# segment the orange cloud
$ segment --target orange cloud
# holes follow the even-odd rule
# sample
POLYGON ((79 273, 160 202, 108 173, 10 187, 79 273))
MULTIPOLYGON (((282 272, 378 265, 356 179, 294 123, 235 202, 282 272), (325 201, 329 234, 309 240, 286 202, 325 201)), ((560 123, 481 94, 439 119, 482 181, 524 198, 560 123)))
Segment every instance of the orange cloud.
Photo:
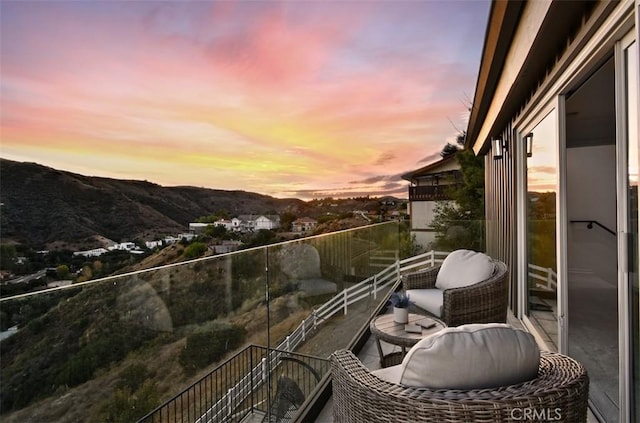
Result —
MULTIPOLYGON (((397 175, 419 165, 418 159, 438 151, 455 132, 449 120, 464 128, 465 105, 459 99, 472 90, 476 67, 439 56, 430 56, 430 20, 433 9, 429 3, 353 3, 273 2, 216 2, 156 3, 136 2, 120 8, 109 2, 59 3, 26 6, 2 3, 1 102, 2 155, 71 170, 89 169, 96 174, 118 177, 136 175, 163 184, 246 189, 269 193, 324 191, 345 192, 367 190, 367 184, 346 186, 344 181, 363 180, 383 174, 397 175)), ((457 33, 437 36, 437 54, 451 54, 440 42, 463 44, 457 33)), ((397 179, 368 186, 373 190, 398 192, 397 179)), ((465 6, 441 5, 454 8, 459 20, 473 13, 474 3, 465 6)))

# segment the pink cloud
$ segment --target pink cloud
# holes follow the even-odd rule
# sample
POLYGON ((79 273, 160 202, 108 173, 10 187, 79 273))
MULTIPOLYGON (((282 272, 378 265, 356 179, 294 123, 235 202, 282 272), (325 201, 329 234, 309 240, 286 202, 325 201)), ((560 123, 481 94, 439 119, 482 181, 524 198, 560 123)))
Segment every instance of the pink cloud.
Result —
MULTIPOLYGON (((245 170, 234 179, 240 184, 273 179, 267 190, 279 191, 294 180, 313 186, 315 177, 322 178, 325 187, 342 186, 346 180, 363 179, 379 173, 381 165, 396 173, 417 165, 417 159, 441 148, 454 131, 449 119, 464 128, 464 106, 460 100, 472 88, 474 71, 455 63, 443 63, 403 44, 396 49, 377 33, 373 21, 385 21, 378 3, 336 3, 332 9, 318 3, 230 2, 134 3, 123 11, 106 2, 93 5, 104 10, 90 15, 91 5, 56 5, 37 10, 29 23, 42 30, 13 29, 14 51, 25 50, 12 60, 1 60, 3 143, 15 148, 95 151, 98 158, 105 149, 125 162, 133 151, 153 156, 156 168, 170 169, 183 185, 189 172, 172 171, 192 160, 194 181, 206 171, 212 184, 229 180, 232 172, 221 165, 245 170), (250 180, 246 168, 256 167, 250 180), (77 6, 80 13, 68 13, 77 6)), ((422 23, 411 31, 423 31, 422 23)))

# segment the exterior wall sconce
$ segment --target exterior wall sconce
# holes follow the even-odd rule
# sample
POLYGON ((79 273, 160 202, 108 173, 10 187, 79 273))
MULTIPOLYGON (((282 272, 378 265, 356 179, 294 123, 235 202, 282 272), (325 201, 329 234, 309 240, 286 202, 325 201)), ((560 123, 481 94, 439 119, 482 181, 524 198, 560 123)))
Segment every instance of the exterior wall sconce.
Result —
POLYGON ((508 148, 507 142, 502 140, 502 138, 492 138, 493 159, 497 160, 502 159, 508 148))
POLYGON ((533 138, 534 134, 532 133, 528 133, 530 134, 525 135, 524 139, 526 148, 527 157, 532 157, 533 147, 533 138))

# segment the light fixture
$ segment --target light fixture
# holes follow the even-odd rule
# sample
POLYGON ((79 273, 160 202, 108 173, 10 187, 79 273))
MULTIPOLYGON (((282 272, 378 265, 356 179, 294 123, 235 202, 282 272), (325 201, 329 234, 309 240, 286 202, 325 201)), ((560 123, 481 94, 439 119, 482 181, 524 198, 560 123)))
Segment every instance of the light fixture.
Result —
POLYGON ((527 157, 532 157, 533 147, 533 138, 534 134, 532 132, 528 134, 524 136, 524 138, 526 149, 527 157))
POLYGON ((507 150, 507 143, 500 138, 496 138, 492 138, 493 157, 495 160, 502 159, 507 150))

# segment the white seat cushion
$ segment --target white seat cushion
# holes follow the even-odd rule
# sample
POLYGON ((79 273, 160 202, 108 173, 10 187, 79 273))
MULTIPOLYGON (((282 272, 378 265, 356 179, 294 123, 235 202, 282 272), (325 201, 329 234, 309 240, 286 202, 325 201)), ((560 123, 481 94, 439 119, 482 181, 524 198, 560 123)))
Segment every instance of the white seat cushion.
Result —
POLYGON ((414 289, 406 291, 410 301, 422 309, 438 317, 442 316, 443 297, 444 291, 437 289, 414 289))
POLYGON ((435 389, 485 389, 518 384, 535 378, 538 372, 540 357, 539 349, 532 335, 506 324, 493 323, 491 324, 473 324, 456 327, 446 328, 420 341, 409 351, 400 365, 373 372, 379 377, 393 383, 413 387, 423 387, 435 389))
POLYGON ((494 269, 494 265, 490 257, 482 253, 469 250, 456 250, 448 255, 443 262, 436 278, 436 287, 442 290, 469 286, 487 279, 493 274, 494 269))

